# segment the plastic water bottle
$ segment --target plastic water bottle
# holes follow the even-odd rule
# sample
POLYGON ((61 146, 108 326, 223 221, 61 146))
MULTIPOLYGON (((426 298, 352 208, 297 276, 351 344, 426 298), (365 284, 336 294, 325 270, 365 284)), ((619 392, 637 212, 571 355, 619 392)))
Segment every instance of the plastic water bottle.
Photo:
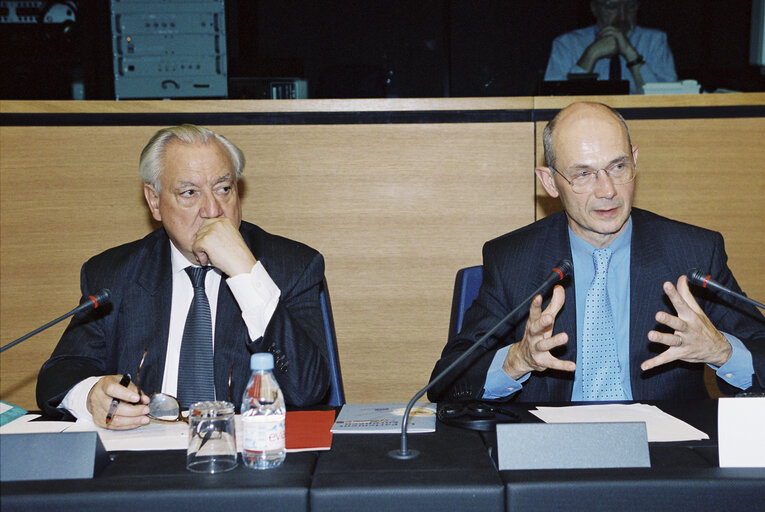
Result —
POLYGON ((268 469, 277 467, 282 464, 286 456, 285 437, 285 421, 286 415, 283 395, 273 373, 274 360, 272 353, 257 353, 252 355, 250 365, 252 373, 243 396, 241 410, 243 447, 242 452, 245 466, 254 469, 268 469))

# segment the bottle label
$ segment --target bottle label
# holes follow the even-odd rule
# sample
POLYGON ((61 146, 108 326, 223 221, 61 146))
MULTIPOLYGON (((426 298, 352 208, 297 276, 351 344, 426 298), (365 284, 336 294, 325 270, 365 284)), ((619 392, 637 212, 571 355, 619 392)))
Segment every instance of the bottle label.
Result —
POLYGON ((243 449, 247 451, 259 451, 285 450, 285 415, 252 415, 252 416, 242 416, 243 438, 243 449))

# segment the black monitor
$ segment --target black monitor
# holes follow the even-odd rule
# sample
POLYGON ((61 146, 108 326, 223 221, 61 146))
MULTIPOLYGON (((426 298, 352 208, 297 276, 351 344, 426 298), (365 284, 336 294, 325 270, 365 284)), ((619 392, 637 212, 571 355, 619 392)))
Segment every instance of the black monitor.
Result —
POLYGON ((547 95, 558 96, 587 95, 627 95, 630 93, 628 80, 597 80, 595 75, 590 78, 580 78, 561 81, 540 81, 537 95, 543 96, 547 95))

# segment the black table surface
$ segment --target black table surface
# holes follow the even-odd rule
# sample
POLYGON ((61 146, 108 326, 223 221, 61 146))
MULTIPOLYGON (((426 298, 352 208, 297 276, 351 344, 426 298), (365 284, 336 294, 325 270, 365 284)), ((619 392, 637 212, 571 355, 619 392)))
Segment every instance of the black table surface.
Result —
POLYGON ((439 424, 435 434, 409 434, 408 447, 421 453, 412 460, 398 460, 388 457, 387 452, 400 447, 400 436, 384 434, 364 435, 334 435, 332 451, 320 453, 314 476, 310 496, 311 511, 351 511, 464 510, 504 511, 504 489, 498 473, 479 433, 439 424))
MULTIPOLYGON (((290 453, 281 467, 265 471, 250 470, 241 465, 229 472, 213 475, 191 473, 185 469, 185 451, 111 452, 112 462, 93 479, 10 482, 0 483, 0 501, 3 512, 18 510, 151 511, 228 510, 290 511, 359 510, 379 511, 426 510, 535 511, 542 510, 620 510, 765 511, 765 468, 719 468, 717 453, 717 401, 708 401, 674 404, 662 403, 654 404, 709 434, 710 440, 673 443, 649 443, 651 468, 498 471, 492 456, 497 452, 493 435, 439 424, 435 433, 408 435, 409 447, 422 452, 416 459, 404 461, 389 458, 387 452, 399 447, 399 435, 334 435, 330 451, 290 453)), ((539 421, 522 407, 517 407, 523 421, 539 421)))
MULTIPOLYGON (((505 486, 506 511, 584 511, 603 510, 626 511, 754 511, 765 512, 765 468, 720 468, 717 443, 717 400, 651 403, 667 413, 679 418, 709 435, 709 440, 649 443, 651 468, 576 469, 554 470, 500 470, 500 476, 505 486)), ((523 421, 535 421, 527 411, 528 405, 516 409, 523 421)), ((496 437, 485 435, 488 448, 493 450, 496 437)))
POLYGON ((101 473, 91 479, 3 482, 0 498, 3 512, 15 510, 46 511, 86 511, 103 512, 127 510, 168 512, 217 511, 233 512, 242 508, 263 511, 307 511, 311 480, 317 457, 317 452, 290 453, 282 466, 269 470, 252 470, 244 467, 240 461, 234 470, 217 474, 198 474, 186 470, 186 452, 182 450, 139 452, 110 452, 112 460, 101 473))

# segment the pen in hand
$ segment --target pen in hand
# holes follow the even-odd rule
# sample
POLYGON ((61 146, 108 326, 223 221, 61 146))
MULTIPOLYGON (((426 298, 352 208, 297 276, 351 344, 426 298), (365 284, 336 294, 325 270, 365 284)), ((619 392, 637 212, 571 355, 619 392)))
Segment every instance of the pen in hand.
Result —
MULTIPOLYGON (((113 398, 106 417, 106 424, 109 425, 113 417, 120 402, 117 398, 113 398)), ((128 386, 131 380, 130 374, 125 373, 122 377, 120 381, 120 385, 124 387, 128 386)))

